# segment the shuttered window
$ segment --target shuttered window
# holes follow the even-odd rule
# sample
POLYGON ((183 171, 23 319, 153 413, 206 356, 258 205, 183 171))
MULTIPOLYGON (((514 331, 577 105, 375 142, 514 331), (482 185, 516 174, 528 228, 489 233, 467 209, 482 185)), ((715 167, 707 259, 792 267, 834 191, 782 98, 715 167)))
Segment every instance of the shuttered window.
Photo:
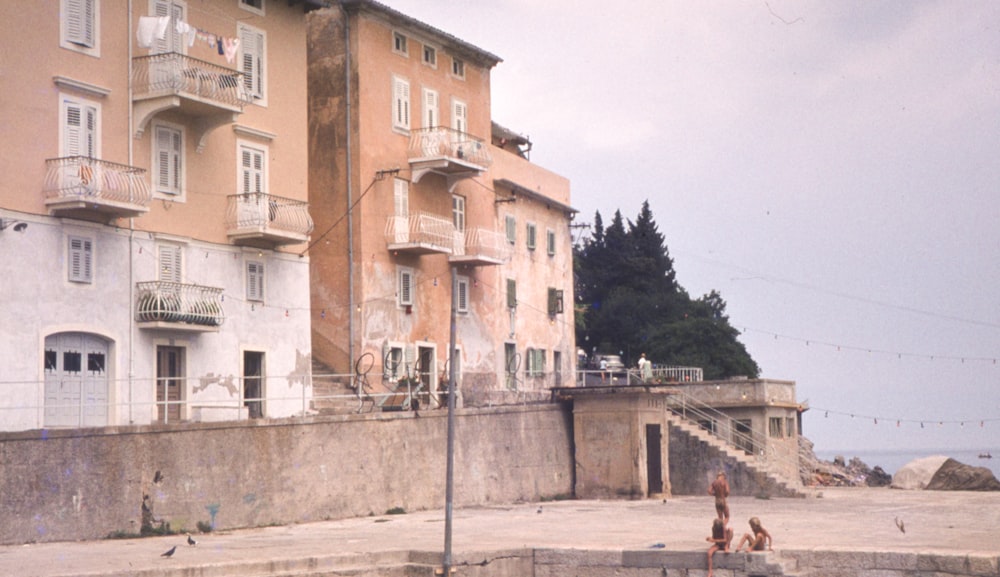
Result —
POLYGON ((265 179, 265 153, 263 150, 245 146, 240 146, 241 178, 241 190, 243 194, 258 193, 262 193, 266 192, 265 179))
POLYGON ((535 250, 536 246, 537 226, 533 223, 527 223, 526 228, 526 245, 529 250, 535 250))
POLYGON ((516 221, 515 217, 511 215, 507 215, 505 218, 505 227, 506 237, 509 244, 515 244, 516 240, 516 221))
POLYGON ((93 241, 88 238, 70 236, 69 239, 69 280, 73 282, 86 283, 92 283, 93 277, 93 241))
POLYGON ((555 255, 556 249, 556 244, 555 233, 552 229, 547 229, 546 234, 546 242, 547 254, 551 256, 555 255))
POLYGON ((423 94, 424 120, 424 128, 432 128, 438 126, 439 122, 438 99, 438 94, 435 90, 424 89, 423 94))
POLYGON ((155 175, 156 191, 163 194, 176 195, 181 194, 182 142, 182 134, 180 130, 164 126, 157 126, 155 130, 155 142, 156 150, 154 156, 156 164, 155 169, 155 175))
POLYGON ((409 82, 397 77, 393 77, 393 127, 397 129, 409 130, 410 126, 410 87, 409 82))
POLYGON ((247 263, 247 286, 246 288, 247 300, 256 301, 264 301, 264 264, 259 262, 251 261, 247 263))
POLYGON ((507 279, 506 284, 507 289, 506 292, 506 296, 507 304, 508 308, 516 308, 517 304, 517 287, 516 280, 512 279, 507 279))
POLYGON ((398 304, 401 306, 412 306, 414 302, 413 295, 413 269, 400 267, 398 271, 398 304))
POLYGON ((155 0, 154 13, 155 17, 170 17, 170 21, 163 38, 154 38, 151 53, 155 54, 172 53, 185 54, 187 47, 181 34, 176 29, 175 22, 186 20, 186 5, 179 0, 155 0))
POLYGON ((461 233, 465 231, 466 222, 466 197, 458 195, 452 195, 452 202, 453 224, 457 232, 461 233))
POLYGON ((82 156, 94 158, 98 156, 98 107, 82 101, 66 98, 63 102, 62 110, 63 126, 63 156, 82 156))
POLYGON ((394 179, 394 216, 407 217, 408 215, 408 202, 409 198, 408 189, 408 181, 396 178, 398 179, 394 179))
POLYGON ((469 295, 469 281, 468 277, 459 276, 457 279, 455 308, 456 312, 464 314, 469 312, 469 305, 468 301, 469 295))
POLYGON ((70 43, 87 48, 92 48, 96 46, 97 8, 97 0, 64 0, 64 20, 65 40, 70 43))
POLYGON ((460 133, 464 133, 468 132, 468 107, 464 102, 457 100, 453 100, 452 107, 452 128, 460 133))

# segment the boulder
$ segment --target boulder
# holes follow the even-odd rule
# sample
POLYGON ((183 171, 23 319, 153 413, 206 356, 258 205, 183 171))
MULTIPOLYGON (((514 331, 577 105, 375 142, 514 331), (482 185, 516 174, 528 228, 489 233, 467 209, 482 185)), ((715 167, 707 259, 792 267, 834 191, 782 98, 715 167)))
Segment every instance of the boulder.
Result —
POLYGON ((989 468, 973 466, 961 463, 953 459, 948 459, 937 471, 926 486, 926 490, 952 490, 975 491, 1000 491, 1000 483, 989 468))
POLYGON ((927 487, 934 475, 949 458, 945 456, 937 455, 914 460, 908 463, 898 470, 893 476, 891 487, 899 489, 923 489, 927 487))

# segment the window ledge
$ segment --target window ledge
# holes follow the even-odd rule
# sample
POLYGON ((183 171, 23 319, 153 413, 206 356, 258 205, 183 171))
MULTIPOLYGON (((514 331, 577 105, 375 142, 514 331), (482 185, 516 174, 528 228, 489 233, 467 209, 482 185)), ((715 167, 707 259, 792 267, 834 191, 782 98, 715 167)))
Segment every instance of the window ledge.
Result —
POLYGON ((53 77, 53 82, 61 88, 73 89, 90 95, 99 98, 104 98, 111 93, 111 89, 63 76, 58 75, 53 77))

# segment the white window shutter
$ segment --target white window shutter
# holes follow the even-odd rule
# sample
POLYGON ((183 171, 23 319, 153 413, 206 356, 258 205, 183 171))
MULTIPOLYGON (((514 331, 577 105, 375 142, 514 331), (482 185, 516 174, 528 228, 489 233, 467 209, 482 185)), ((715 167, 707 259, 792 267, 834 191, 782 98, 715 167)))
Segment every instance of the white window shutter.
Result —
POLYGON ((265 40, 262 32, 246 27, 240 27, 239 32, 241 56, 240 70, 244 75, 244 86, 249 96, 256 99, 262 99, 264 95, 264 60, 265 40))
POLYGON ((66 40, 72 43, 92 48, 95 43, 95 0, 66 0, 65 6, 66 12, 64 16, 66 20, 66 40))
POLYGON ((180 283, 182 278, 181 270, 182 262, 182 257, 181 248, 177 246, 169 246, 166 245, 158 247, 158 260, 159 264, 158 279, 162 282, 171 282, 180 283))
POLYGON ((395 179, 394 184, 394 212, 395 216, 408 217, 408 181, 401 179, 395 179))
POLYGON ((264 267, 263 263, 253 262, 247 263, 247 296, 248 300, 262 301, 264 293, 264 267))
POLYGON ((401 270, 399 274, 399 304, 405 306, 410 306, 413 304, 412 285, 412 271, 406 270, 401 270))
POLYGON ((468 112, 467 105, 463 102, 457 100, 453 102, 453 127, 457 132, 462 133, 467 132, 467 124, 468 112))
POLYGON ((93 273, 92 266, 92 240, 78 237, 70 237, 69 280, 76 282, 91 283, 93 273))
POLYGON ((410 129, 410 87, 408 82, 398 78, 393 79, 394 84, 393 88, 394 98, 393 125, 398 128, 410 129))
POLYGON ((424 116, 425 128, 432 128, 438 125, 438 92, 431 90, 424 90, 424 104, 425 112, 424 116))

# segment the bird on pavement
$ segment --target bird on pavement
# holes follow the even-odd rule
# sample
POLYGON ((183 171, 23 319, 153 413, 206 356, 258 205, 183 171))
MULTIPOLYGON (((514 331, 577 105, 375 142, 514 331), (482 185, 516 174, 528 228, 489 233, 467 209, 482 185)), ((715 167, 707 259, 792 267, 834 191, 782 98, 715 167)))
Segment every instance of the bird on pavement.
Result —
POLYGON ((177 547, 175 546, 160 555, 162 556, 160 557, 165 557, 170 558, 174 553, 177 547))
POLYGON ((894 520, 897 527, 901 532, 905 534, 905 529, 904 522, 897 517, 894 520))
POLYGON ((187 542, 189 546, 194 546, 198 543, 194 540, 190 534, 187 534, 187 542))

